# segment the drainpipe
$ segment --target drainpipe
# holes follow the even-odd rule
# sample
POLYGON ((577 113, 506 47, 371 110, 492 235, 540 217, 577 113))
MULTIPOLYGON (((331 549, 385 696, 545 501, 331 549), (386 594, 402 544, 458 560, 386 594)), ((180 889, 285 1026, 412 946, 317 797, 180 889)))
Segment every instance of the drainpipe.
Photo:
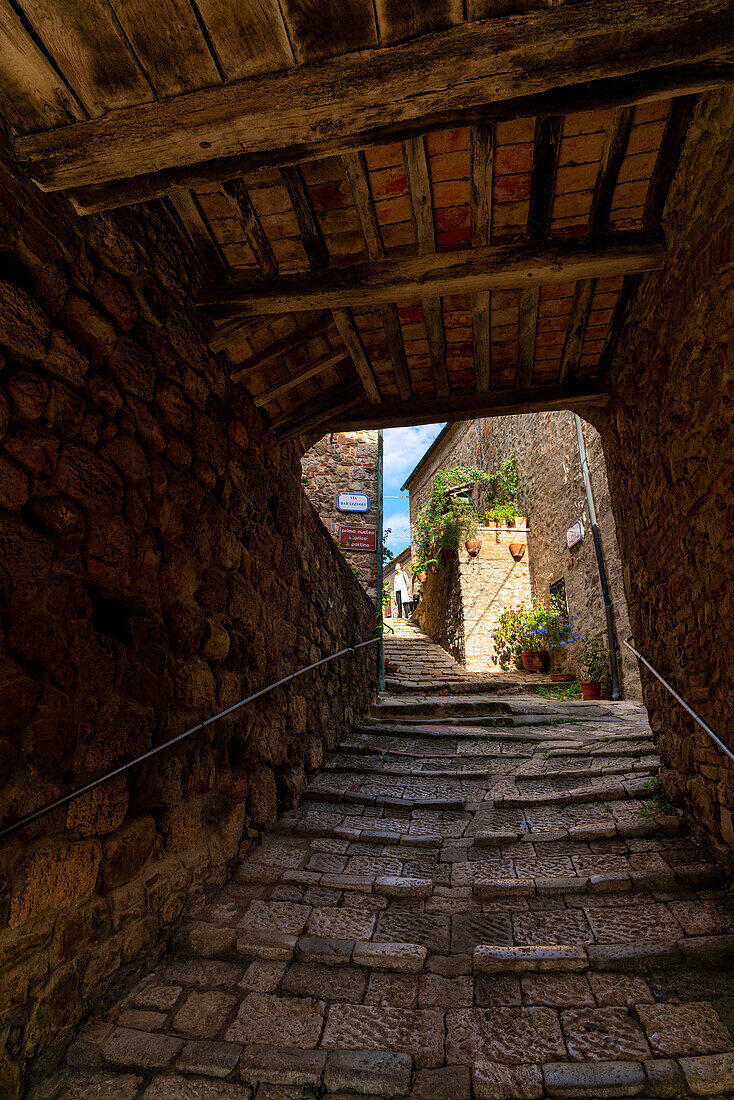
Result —
POLYGON ((383 595, 383 557, 382 553, 383 539, 383 429, 378 429, 378 520, 377 543, 377 585, 378 617, 380 640, 377 645, 378 675, 378 684, 380 692, 385 690, 385 685, 383 643, 383 621, 384 611, 382 599, 383 595))
POLYGON ((620 697, 619 674, 617 656, 617 639, 601 541, 590 478, 581 418, 574 412, 578 449, 594 545, 600 581, 605 607, 612 681, 612 699, 617 701, 620 697))

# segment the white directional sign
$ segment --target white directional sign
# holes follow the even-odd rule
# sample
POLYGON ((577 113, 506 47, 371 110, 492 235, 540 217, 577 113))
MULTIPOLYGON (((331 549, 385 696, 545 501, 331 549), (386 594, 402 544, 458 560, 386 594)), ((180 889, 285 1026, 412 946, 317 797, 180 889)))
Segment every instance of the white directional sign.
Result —
POLYGON ((369 508, 369 499, 366 494, 345 492, 338 495, 337 504, 338 511, 346 512, 367 512, 369 508))
POLYGON ((566 531, 566 537, 567 547, 571 549, 583 540, 583 529, 581 521, 577 521, 566 531))

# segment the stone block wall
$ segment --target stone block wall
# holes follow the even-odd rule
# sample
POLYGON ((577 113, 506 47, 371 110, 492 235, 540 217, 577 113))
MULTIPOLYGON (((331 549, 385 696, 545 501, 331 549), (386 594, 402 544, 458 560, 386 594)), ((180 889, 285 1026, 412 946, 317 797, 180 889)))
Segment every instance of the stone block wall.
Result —
MULTIPOLYGON (((732 361, 734 326, 734 94, 717 91, 702 98, 696 109, 664 218, 669 255, 661 271, 645 276, 631 304, 610 373, 612 400, 604 418, 599 420, 629 595, 631 621, 638 646, 731 747, 734 743, 734 630, 734 367, 732 361)), ((719 856, 734 867, 734 768, 655 680, 643 671, 644 697, 664 766, 662 778, 670 795, 687 806, 694 824, 705 830, 719 856)))
POLYGON ((423 587, 423 596, 416 613, 418 624, 460 663, 470 671, 490 671, 502 668, 492 636, 502 611, 531 599, 531 581, 528 549, 517 561, 508 548, 511 543, 528 543, 528 532, 511 528, 480 527, 477 534, 482 543, 480 553, 473 559, 462 545, 455 561, 436 574, 428 574, 423 587))
MULTIPOLYGON (((581 469, 573 414, 569 412, 550 412, 508 417, 484 418, 481 422, 481 466, 489 472, 511 454, 516 456, 520 487, 520 511, 528 515, 532 533, 530 572, 533 596, 544 600, 549 596, 551 583, 564 579, 569 613, 579 616, 574 624, 583 632, 597 633, 606 630, 606 617, 581 469), (582 542, 568 550, 565 532, 579 519, 585 532, 582 542)), ((636 658, 621 643, 630 632, 629 615, 617 535, 600 435, 593 426, 585 422, 583 428, 591 483, 602 544, 621 661, 622 694, 628 698, 641 698, 641 688, 636 658)), ((568 648, 557 661, 572 665, 573 647, 568 648)))
MULTIPOLYGON (((228 382, 229 363, 207 349, 207 326, 192 304, 198 269, 161 204, 81 221, 66 203, 41 194, 18 174, 3 146, 0 153, 0 824, 4 824, 185 729, 293 670, 374 633, 374 610, 302 492, 299 458, 292 446, 277 447, 244 388, 228 382)), ((252 844, 279 809, 297 802, 309 774, 367 704, 376 683, 375 649, 370 647, 277 691, 162 756, 0 843, 0 1096, 12 1100, 56 1062, 72 1029, 102 995, 150 965, 179 917, 203 904, 241 848, 252 844)))
MULTIPOLYGON (((305 492, 316 509, 324 525, 338 545, 340 525, 378 527, 378 434, 376 430, 344 433, 332 433, 324 437, 305 452, 301 460, 305 492), (337 497, 341 492, 364 493, 369 497, 369 511, 362 513, 345 513, 337 510, 337 497)), ((377 553, 345 549, 343 555, 370 598, 377 601, 377 553)))

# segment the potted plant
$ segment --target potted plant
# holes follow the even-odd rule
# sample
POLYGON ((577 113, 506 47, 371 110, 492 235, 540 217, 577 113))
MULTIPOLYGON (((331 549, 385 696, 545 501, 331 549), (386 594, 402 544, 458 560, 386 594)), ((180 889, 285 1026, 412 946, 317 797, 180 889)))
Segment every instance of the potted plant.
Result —
POLYGON ((571 683, 575 681, 574 675, 570 672, 564 670, 557 666, 552 668, 550 674, 550 681, 558 683, 571 683))
POLYGON ((433 558, 426 563, 428 572, 435 576, 438 572, 440 567, 438 559, 433 558))
POLYGON ((603 631, 596 634, 585 633, 581 639, 575 655, 575 663, 583 700, 600 699, 602 680, 608 675, 609 665, 609 654, 603 639, 603 631))
POLYGON ((546 602, 536 601, 503 612, 493 633, 494 639, 501 656, 519 656, 525 671, 545 672, 549 658, 549 650, 555 650, 570 644, 577 636, 563 605, 554 598, 546 602))
POLYGON ((412 572, 421 584, 425 583, 427 574, 426 569, 426 564, 422 561, 416 560, 412 562, 412 572))
POLYGON ((477 537, 478 529, 477 515, 473 512, 464 517, 462 527, 465 538, 465 548, 471 557, 476 557, 481 548, 481 540, 477 537))

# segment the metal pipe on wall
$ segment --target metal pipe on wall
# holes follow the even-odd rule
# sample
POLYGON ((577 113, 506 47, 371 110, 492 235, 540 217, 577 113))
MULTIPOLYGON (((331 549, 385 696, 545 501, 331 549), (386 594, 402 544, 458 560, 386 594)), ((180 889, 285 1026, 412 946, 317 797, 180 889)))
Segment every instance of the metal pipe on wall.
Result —
POLYGON ((583 423, 578 414, 574 413, 578 449, 596 557, 606 616, 612 683, 612 700, 620 699, 620 685, 617 652, 617 641, 613 613, 604 560, 601 538, 598 526, 593 494, 588 467, 588 461, 583 432, 583 423))

